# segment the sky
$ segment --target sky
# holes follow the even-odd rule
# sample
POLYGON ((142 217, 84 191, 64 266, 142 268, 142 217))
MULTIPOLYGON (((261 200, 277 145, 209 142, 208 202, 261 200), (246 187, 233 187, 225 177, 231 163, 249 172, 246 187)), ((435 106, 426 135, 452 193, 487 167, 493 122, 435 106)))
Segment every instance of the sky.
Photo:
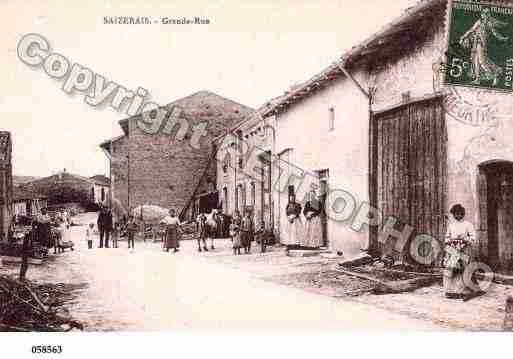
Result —
POLYGON ((48 176, 65 168, 70 172, 86 176, 108 173, 108 160, 98 145, 106 139, 122 134, 117 121, 127 117, 125 113, 109 107, 96 108, 84 103, 84 92, 68 94, 62 90, 63 81, 47 76, 42 67, 29 67, 18 58, 16 49, 22 37, 30 33, 40 34, 47 39, 53 53, 59 53, 71 62, 85 66, 109 80, 134 91, 140 86, 149 91, 146 100, 163 105, 200 90, 208 90, 254 108, 281 94, 292 86, 307 79, 334 61, 346 50, 357 44, 398 16, 407 8, 415 4, 417 0, 348 0, 342 1, 320 0, 303 1, 265 0, 235 1, 231 0, 179 1, 144 0, 120 1, 91 1, 0 0, 0 68, 2 72, 0 84, 0 130, 10 131, 13 136, 13 170, 15 175, 48 176), (104 24, 104 16, 147 16, 158 23, 148 25, 104 24), (208 25, 161 24, 162 18, 196 17, 210 20, 208 25))

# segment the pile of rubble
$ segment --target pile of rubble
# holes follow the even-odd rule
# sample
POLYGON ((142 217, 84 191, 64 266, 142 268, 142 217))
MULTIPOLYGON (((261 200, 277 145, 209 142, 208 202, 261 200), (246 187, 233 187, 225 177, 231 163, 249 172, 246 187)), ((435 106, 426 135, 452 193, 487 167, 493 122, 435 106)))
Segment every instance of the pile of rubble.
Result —
POLYGON ((73 320, 67 311, 63 306, 71 297, 68 290, 61 285, 36 285, 26 282, 22 282, 6 276, 0 275, 0 331, 31 331, 54 332, 63 332, 70 331, 74 329, 82 330, 83 326, 78 322, 73 320))

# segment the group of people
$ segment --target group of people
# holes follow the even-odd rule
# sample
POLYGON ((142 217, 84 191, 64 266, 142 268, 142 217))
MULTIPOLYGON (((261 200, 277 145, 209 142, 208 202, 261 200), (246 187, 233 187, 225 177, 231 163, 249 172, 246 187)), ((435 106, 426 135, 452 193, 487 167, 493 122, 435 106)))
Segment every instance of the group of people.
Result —
MULTIPOLYGON (((98 238, 99 242, 98 248, 110 248, 112 243, 112 248, 118 248, 118 242, 123 233, 126 234, 127 239, 128 249, 135 250, 135 236, 142 229, 133 215, 123 217, 120 222, 114 221, 111 210, 104 205, 99 212, 96 224, 91 222, 86 229, 85 236, 89 250, 93 248, 93 244, 98 238)), ((171 209, 168 216, 162 219, 159 224, 164 227, 164 231, 163 246, 164 250, 168 251, 172 248, 177 253, 179 246, 179 241, 181 232, 180 227, 181 223, 177 217, 174 209, 171 209)))
MULTIPOLYGON (((242 218, 240 215, 240 211, 236 210, 233 217, 232 222, 230 226, 230 236, 232 240, 233 246, 233 251, 234 255, 241 255, 241 248, 244 249, 244 253, 247 254, 251 253, 251 244, 254 238, 255 232, 255 228, 253 220, 251 216, 251 212, 247 210, 242 218)), ((265 252, 265 242, 262 246, 262 252, 265 252)))
POLYGON ((40 213, 34 218, 33 227, 35 228, 37 241, 42 245, 48 247, 54 247, 54 253, 59 253, 63 251, 63 243, 67 240, 67 236, 71 222, 68 214, 63 210, 58 213, 53 221, 46 208, 42 208, 40 213), (56 231, 51 231, 53 227, 56 231))
POLYGON ((283 240, 283 244, 286 244, 287 250, 298 249, 317 249, 323 245, 323 232, 321 219, 324 209, 324 203, 323 196, 317 196, 314 189, 309 194, 308 200, 305 204, 304 208, 296 201, 295 194, 289 194, 289 200, 286 207, 287 225, 287 234, 283 240), (303 213, 304 220, 301 215, 303 213))
POLYGON ((93 248, 93 244, 98 238, 99 242, 98 248, 110 248, 112 243, 112 248, 118 248, 118 243, 123 231, 126 232, 127 236, 128 248, 135 249, 135 235, 138 231, 139 227, 132 215, 123 217, 121 221, 114 221, 113 214, 109 207, 103 205, 100 209, 96 223, 90 223, 86 230, 85 236, 89 250, 93 248))

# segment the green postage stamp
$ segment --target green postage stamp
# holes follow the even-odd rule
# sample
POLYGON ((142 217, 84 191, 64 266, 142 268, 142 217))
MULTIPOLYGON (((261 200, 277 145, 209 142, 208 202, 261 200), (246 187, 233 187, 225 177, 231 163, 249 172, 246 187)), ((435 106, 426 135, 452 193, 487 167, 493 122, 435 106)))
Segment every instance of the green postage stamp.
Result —
POLYGON ((513 91, 513 8, 491 4, 476 2, 453 1, 450 11, 449 20, 449 28, 447 52, 447 68, 445 74, 445 85, 478 87, 502 91, 513 91))

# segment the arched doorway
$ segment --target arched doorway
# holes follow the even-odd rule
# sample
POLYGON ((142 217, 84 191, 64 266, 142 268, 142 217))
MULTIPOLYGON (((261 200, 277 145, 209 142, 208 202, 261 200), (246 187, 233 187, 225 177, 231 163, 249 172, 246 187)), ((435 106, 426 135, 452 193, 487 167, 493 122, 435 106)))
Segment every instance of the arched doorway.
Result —
POLYGON ((490 161, 479 165, 478 186, 480 218, 480 232, 486 235, 486 247, 480 250, 484 253, 490 266, 495 269, 512 269, 513 265, 513 162, 498 160, 496 161, 490 161))

